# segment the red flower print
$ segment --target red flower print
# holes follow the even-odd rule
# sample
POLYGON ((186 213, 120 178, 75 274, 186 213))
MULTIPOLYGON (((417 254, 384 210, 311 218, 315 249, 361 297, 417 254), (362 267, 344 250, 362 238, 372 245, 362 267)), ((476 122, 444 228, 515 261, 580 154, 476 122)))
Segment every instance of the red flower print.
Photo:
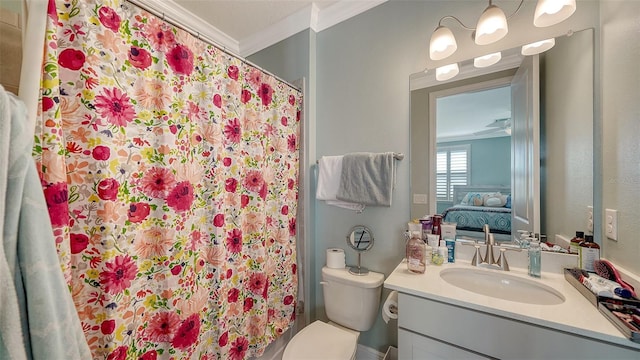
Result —
POLYGON ((297 272, 297 264, 293 263, 295 264, 292 264, 292 273, 294 276, 297 272))
POLYGON ((281 123, 283 126, 287 126, 288 121, 287 117, 283 116, 281 119, 281 123))
POLYGON ((244 300, 243 309, 244 312, 248 312, 249 311, 253 308, 254 302, 253 298, 252 298, 249 297, 244 300))
POLYGON ((118 181, 112 178, 108 178, 100 181, 97 186, 97 192, 100 199, 105 200, 116 200, 119 188, 120 183, 119 185, 118 181))
POLYGON ((262 105, 267 106, 271 105, 272 99, 273 91, 272 87, 268 84, 264 83, 262 83, 259 89, 259 90, 258 94, 261 99, 262 103, 262 105))
POLYGON ((187 46, 179 44, 172 49, 167 55, 167 61, 172 70, 177 73, 186 75, 190 75, 194 68, 193 61, 193 53, 187 46))
POLYGON ((116 327, 115 320, 105 320, 101 323, 100 327, 102 334, 107 335, 112 334, 116 327))
POLYGON ((225 125, 224 129, 224 133, 228 140, 234 143, 239 143, 241 139, 241 129, 239 121, 237 118, 235 118, 228 121, 227 125, 225 125))
POLYGON ((108 89, 104 89, 102 94, 97 96, 95 106, 99 114, 112 124, 119 126, 126 126, 128 122, 132 121, 135 115, 135 112, 133 106, 130 102, 130 98, 118 88, 115 87, 110 90, 108 89))
POLYGON ((283 205, 281 209, 281 214, 283 215, 287 215, 288 213, 288 207, 287 205, 283 205))
POLYGON ((262 294, 265 288, 267 279, 266 275, 263 273, 252 273, 250 276, 248 286, 250 291, 255 294, 260 295, 262 294))
POLYGON ((222 347, 226 346, 228 342, 228 331, 227 331, 221 335, 218 341, 219 346, 222 347))
POLYGON ((112 353, 108 355, 107 360, 126 360, 127 350, 128 352, 128 346, 124 345, 115 349, 112 353))
POLYGON ((289 95, 288 102, 289 100, 290 105, 292 105, 292 107, 295 103, 295 96, 293 95, 289 95))
POLYGON ((228 294, 228 298, 227 298, 230 303, 234 303, 237 302, 239 295, 239 291, 237 288, 233 288, 229 290, 228 294))
POLYGON ((213 97, 213 103, 216 107, 221 108, 222 104, 222 98, 220 94, 215 94, 213 97))
POLYGON ((284 305, 290 305, 293 301, 293 296, 291 295, 287 295, 286 297, 285 295, 284 302, 283 300, 284 305))
POLYGON ((245 208, 248 205, 249 201, 250 200, 248 195, 243 194, 242 196, 241 194, 241 208, 245 208))
POLYGON ((194 195, 193 188, 190 182, 184 181, 177 184, 175 188, 171 190, 166 200, 168 206, 172 208, 175 211, 180 212, 189 210, 194 200, 194 195))
POLYGON ((241 93, 241 101, 244 105, 245 104, 251 100, 252 96, 251 92, 249 90, 245 89, 243 89, 241 93))
POLYGON ((231 165, 232 161, 233 160, 229 157, 225 157, 223 160, 223 165, 227 167, 231 165))
POLYGON ((82 51, 69 48, 67 48, 60 53, 58 59, 58 64, 63 67, 72 70, 79 70, 84 65, 85 61, 85 55, 82 51))
POLYGON ((228 232, 227 234, 226 243, 228 251, 232 252, 233 253, 237 253, 241 252, 242 248, 242 234, 241 230, 237 229, 233 229, 233 230, 228 232))
POLYGON ((227 72, 228 76, 232 79, 234 80, 238 80, 239 70, 237 66, 233 65, 232 65, 228 67, 227 72))
POLYGON ((226 279, 230 279, 232 277, 233 273, 233 269, 227 269, 226 279))
POLYGON ((181 265, 177 265, 171 268, 171 273, 176 276, 181 273, 182 269, 182 267, 181 265))
POLYGON ((138 358, 138 360, 156 360, 157 358, 157 351, 155 350, 149 350, 138 358))
POLYGON ((174 331, 178 326, 180 322, 179 316, 175 313, 166 311, 154 314, 150 321, 147 330, 147 334, 151 341, 158 342, 169 342, 173 337, 174 331))
POLYGON ((83 251, 88 246, 89 240, 88 236, 84 234, 80 234, 72 233, 70 235, 70 243, 71 253, 73 254, 77 254, 83 251))
POLYGON ((231 347, 229 351, 230 359, 233 360, 241 360, 245 358, 245 354, 248 348, 249 342, 245 337, 239 337, 231 343, 231 347))
POLYGON ((294 188, 295 184, 295 180, 293 179, 289 179, 288 182, 288 189, 292 190, 294 188))
POLYGON ((109 7, 103 6, 98 11, 98 17, 101 23, 106 27, 114 32, 118 32, 120 26, 121 20, 119 15, 115 11, 115 10, 109 7))
POLYGON ((243 182, 244 187, 249 190, 255 192, 259 192, 262 188, 264 184, 264 180, 261 172, 254 170, 249 170, 243 182))
POLYGON ((129 207, 128 213, 127 213, 129 221, 133 223, 139 223, 146 219, 150 212, 150 206, 146 203, 139 202, 135 203, 131 203, 129 207))
POLYGON ((147 196, 155 198, 165 198, 170 188, 174 187, 176 183, 174 175, 167 169, 158 167, 154 167, 147 171, 141 181, 143 191, 147 196))
POLYGON ((169 129, 172 134, 176 134, 177 132, 177 126, 173 124, 169 126, 169 129))
POLYGON ((58 18, 57 11, 56 7, 55 0, 49 0, 48 5, 47 13, 50 18, 56 23, 58 22, 58 18))
POLYGON ((229 178, 225 180, 225 190, 228 192, 235 193, 237 188, 238 182, 235 178, 229 178))
POLYGON ((216 227, 220 227, 224 226, 225 220, 225 218, 224 214, 216 214, 214 217, 213 221, 213 225, 216 227))
POLYGON ((188 348, 192 345, 197 341, 200 329, 200 316, 196 313, 191 315, 186 319, 182 323, 178 329, 171 343, 173 347, 184 350, 188 348))
POLYGON ((108 293, 115 295, 121 292, 130 286, 132 281, 136 276, 138 269, 136 265, 129 255, 119 255, 112 261, 106 263, 105 266, 106 269, 100 273, 100 283, 104 286, 104 290, 108 293))
POLYGON ((128 57, 129 61, 131 65, 139 69, 143 70, 147 68, 151 65, 152 59, 150 53, 146 50, 138 47, 132 46, 129 52, 128 57))
POLYGON ((295 135, 294 134, 290 134, 287 139, 288 146, 288 150, 291 152, 295 152, 297 148, 297 140, 295 135))
POLYGON ((52 225, 56 227, 68 225, 69 220, 68 209, 68 197, 67 182, 59 182, 51 185, 44 190, 45 197, 52 225))
POLYGON ((53 107, 55 103, 54 100, 48 97, 43 97, 42 100, 42 111, 45 112, 52 108, 53 107))
POLYGON ((295 218, 291 218, 289 221, 289 232, 290 236, 295 236, 296 234, 296 220, 295 218))
POLYGON ((109 159, 110 155, 110 148, 106 146, 97 145, 92 151, 92 155, 95 160, 104 161, 109 159))

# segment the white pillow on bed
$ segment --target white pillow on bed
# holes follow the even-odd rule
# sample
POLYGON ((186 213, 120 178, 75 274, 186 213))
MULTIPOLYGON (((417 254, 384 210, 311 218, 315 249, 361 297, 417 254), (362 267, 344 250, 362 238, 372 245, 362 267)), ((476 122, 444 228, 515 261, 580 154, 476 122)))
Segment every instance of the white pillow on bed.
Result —
POLYGON ((507 196, 502 194, 498 192, 499 193, 489 194, 484 196, 483 199, 483 206, 488 207, 504 207, 506 203, 506 200, 507 196))

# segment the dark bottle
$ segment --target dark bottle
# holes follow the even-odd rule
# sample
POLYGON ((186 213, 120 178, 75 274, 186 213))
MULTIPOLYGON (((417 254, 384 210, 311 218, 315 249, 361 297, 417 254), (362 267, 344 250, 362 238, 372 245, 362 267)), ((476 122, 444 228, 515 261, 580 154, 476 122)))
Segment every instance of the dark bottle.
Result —
POLYGON ((568 249, 570 254, 579 254, 580 243, 585 240, 584 239, 584 232, 580 231, 576 231, 576 235, 570 241, 569 249, 568 249))
POLYGON ((595 272, 594 266, 594 262, 600 258, 600 246, 596 243, 593 242, 593 235, 586 235, 584 241, 580 243, 579 248, 579 253, 580 267, 585 270, 591 272, 595 272))

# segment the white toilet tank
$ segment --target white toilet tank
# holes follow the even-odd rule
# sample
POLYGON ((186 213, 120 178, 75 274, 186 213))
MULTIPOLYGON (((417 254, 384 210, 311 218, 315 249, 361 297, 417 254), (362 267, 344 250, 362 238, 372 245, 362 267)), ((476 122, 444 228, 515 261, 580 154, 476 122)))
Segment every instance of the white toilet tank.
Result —
POLYGON ((327 317, 330 321, 351 329, 359 331, 367 331, 372 327, 378 314, 380 302, 382 285, 384 280, 384 275, 380 273, 370 272, 366 275, 360 276, 349 273, 348 269, 334 269, 323 266, 322 271, 324 305, 327 317))

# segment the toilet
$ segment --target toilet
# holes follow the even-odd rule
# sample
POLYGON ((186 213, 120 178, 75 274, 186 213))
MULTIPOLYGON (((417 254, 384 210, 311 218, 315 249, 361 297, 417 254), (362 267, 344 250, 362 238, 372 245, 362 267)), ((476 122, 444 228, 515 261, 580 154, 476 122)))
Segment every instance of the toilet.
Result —
POLYGON ((326 323, 318 320, 305 327, 290 340, 283 353, 282 360, 296 360, 319 359, 344 360, 355 359, 358 338, 360 332, 369 330, 373 325, 378 315, 382 286, 384 279, 384 275, 380 273, 370 272, 365 275, 353 275, 345 268, 337 269, 322 267, 322 275, 323 295, 326 314, 330 321, 326 323))

